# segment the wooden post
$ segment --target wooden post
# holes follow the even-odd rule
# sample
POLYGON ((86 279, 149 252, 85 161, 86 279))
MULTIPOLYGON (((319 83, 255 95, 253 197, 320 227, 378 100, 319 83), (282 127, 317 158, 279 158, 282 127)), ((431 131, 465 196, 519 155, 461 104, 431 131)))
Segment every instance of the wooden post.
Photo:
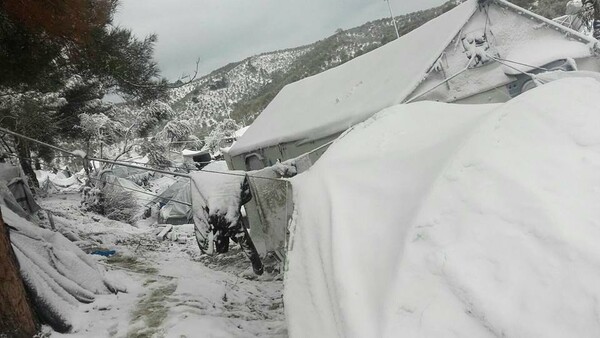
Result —
POLYGON ((31 337, 35 335, 37 326, 32 308, 28 300, 24 284, 20 274, 18 262, 12 248, 9 235, 9 230, 2 218, 1 209, 0 211, 0 336, 17 337, 31 337))
POLYGON ((52 212, 50 210, 46 210, 46 211, 51 228, 54 231, 56 231, 55 223, 54 221, 52 212))

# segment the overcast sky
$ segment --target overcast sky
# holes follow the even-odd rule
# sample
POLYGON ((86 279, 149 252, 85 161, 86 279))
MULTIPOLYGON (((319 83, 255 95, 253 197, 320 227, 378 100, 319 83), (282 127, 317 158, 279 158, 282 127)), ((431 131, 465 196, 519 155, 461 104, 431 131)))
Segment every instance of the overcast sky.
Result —
MULTIPOLYGON (((390 16, 386 1, 381 0, 121 0, 119 9, 115 19, 117 24, 130 28, 140 37, 153 33, 159 34, 155 55, 165 77, 174 82, 183 74, 193 73, 196 58, 200 58, 200 74, 205 74, 230 62, 238 61, 258 53, 308 44, 331 35, 338 28, 346 29, 360 25, 370 20, 390 16)), ((395 15, 433 7, 442 4, 446 0, 390 0, 395 15)))

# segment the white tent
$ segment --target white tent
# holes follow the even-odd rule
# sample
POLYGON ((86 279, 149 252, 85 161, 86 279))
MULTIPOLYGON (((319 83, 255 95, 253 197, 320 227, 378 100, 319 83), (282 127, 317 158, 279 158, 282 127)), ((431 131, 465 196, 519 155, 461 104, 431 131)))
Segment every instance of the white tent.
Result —
POLYGON ((478 105, 456 105, 428 102, 394 106, 379 113, 340 138, 310 170, 292 179, 296 207, 289 248, 285 290, 286 315, 290 337, 395 337, 402 335, 409 337, 600 337, 597 301, 600 297, 600 206, 600 83, 592 79, 561 79, 532 90, 500 106, 478 105))
POLYGON ((55 331, 66 332, 72 329, 76 320, 75 312, 80 303, 92 303, 97 295, 126 290, 114 285, 105 278, 103 269, 98 266, 94 260, 74 244, 58 232, 43 229, 21 217, 2 204, 2 216, 5 223, 11 227, 10 235, 11 243, 20 266, 20 271, 37 314, 45 324, 50 324, 55 331))
POLYGON ((552 62, 548 67, 569 70, 576 68, 598 71, 596 40, 581 34, 503 0, 468 0, 453 9, 396 40, 332 69, 286 86, 263 111, 244 134, 228 151, 226 159, 231 170, 252 170, 275 164, 277 160, 283 161, 313 150, 335 138, 346 129, 366 119, 384 108, 411 100, 423 100, 476 103, 505 102, 528 88, 525 84, 530 79, 514 69, 521 64, 533 65, 539 71, 552 62), (500 61, 492 60, 489 55, 496 55, 500 61), (487 61, 472 61, 479 58, 487 61), (574 59, 574 63, 565 62, 574 59))
POLYGON ((188 224, 193 223, 192 206, 191 208, 192 201, 191 197, 190 182, 189 178, 178 178, 176 181, 151 201, 151 204, 160 204, 159 219, 159 223, 170 224, 188 224))
POLYGON ((153 194, 147 190, 133 182, 127 179, 108 174, 103 175, 103 180, 105 181, 105 185, 102 189, 107 189, 115 191, 127 193, 132 195, 136 202, 140 206, 144 206, 151 202, 154 198, 153 194))

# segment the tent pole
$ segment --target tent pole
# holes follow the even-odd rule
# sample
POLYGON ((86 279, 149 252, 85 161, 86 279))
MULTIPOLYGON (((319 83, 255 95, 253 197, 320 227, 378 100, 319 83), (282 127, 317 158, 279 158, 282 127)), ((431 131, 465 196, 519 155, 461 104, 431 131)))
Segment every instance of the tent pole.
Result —
POLYGON ((396 21, 392 11, 392 6, 391 8, 390 0, 386 0, 388 5, 389 10, 391 19, 392 20, 395 31, 398 40, 400 37, 396 21))

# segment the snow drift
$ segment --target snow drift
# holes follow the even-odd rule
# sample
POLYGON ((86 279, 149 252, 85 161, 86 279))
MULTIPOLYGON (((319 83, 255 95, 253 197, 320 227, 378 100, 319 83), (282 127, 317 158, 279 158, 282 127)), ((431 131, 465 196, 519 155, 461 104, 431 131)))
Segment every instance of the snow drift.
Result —
POLYGON ((339 139, 309 171, 292 179, 296 206, 285 286, 286 313, 291 336, 424 337, 447 336, 591 337, 600 335, 600 208, 600 83, 590 79, 563 79, 536 88, 501 106, 463 106, 426 102, 392 107, 379 113, 339 139))

